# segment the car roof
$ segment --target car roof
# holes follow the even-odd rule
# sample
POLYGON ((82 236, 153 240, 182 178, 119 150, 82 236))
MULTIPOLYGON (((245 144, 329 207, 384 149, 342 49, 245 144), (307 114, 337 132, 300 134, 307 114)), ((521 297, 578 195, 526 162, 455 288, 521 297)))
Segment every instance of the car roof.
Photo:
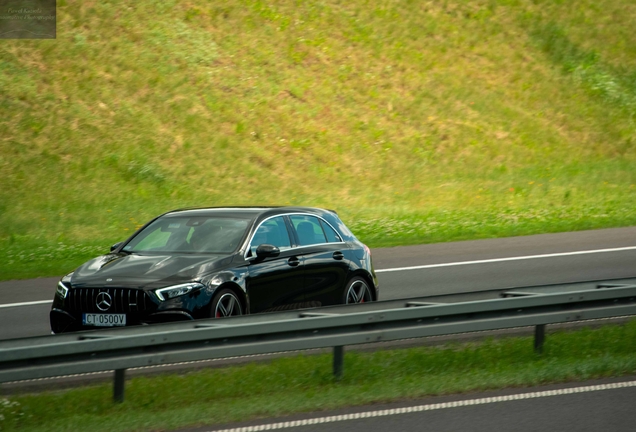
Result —
POLYGON ((335 214, 334 211, 311 207, 291 206, 279 206, 246 207, 235 206, 231 207, 213 207, 191 208, 178 209, 170 211, 160 217, 181 216, 220 216, 252 219, 262 217, 267 217, 278 214, 299 213, 307 213, 319 215, 329 212, 335 214))

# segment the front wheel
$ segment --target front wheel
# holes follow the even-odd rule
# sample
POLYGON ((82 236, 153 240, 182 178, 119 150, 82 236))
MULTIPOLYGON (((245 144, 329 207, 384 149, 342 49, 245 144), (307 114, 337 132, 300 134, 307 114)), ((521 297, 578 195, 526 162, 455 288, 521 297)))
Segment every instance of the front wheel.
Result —
POLYGON ((239 316, 243 314, 241 303, 236 294, 230 289, 224 289, 214 295, 211 305, 210 316, 216 318, 220 318, 232 316, 239 316))
POLYGON ((364 303, 372 301, 373 299, 370 288, 365 280, 361 277, 353 277, 347 284, 345 288, 345 304, 351 304, 364 303))

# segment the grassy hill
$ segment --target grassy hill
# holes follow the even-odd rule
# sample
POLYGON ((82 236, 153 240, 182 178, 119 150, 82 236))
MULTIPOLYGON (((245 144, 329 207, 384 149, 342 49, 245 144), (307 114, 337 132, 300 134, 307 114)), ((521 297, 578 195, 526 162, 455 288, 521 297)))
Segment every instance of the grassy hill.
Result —
POLYGON ((512 235, 636 224, 636 46, 633 42, 636 6, 632 0, 562 2, 550 0, 346 1, 226 1, 218 4, 202 1, 58 1, 57 40, 1 40, 0 50, 0 279, 60 274, 126 236, 157 213, 184 206, 270 204, 299 204, 335 208, 359 237, 374 246, 512 235))

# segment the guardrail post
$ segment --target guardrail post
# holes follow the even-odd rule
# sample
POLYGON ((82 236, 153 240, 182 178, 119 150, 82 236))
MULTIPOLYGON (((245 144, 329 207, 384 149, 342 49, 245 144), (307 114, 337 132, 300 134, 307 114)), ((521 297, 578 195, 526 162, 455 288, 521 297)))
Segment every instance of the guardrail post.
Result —
POLYGON ((116 369, 114 377, 114 403, 121 403, 124 401, 125 381, 125 373, 126 369, 116 369))
POLYGON ((543 348, 545 337, 545 324, 541 324, 543 325, 537 325, 535 326, 535 330, 534 349, 537 354, 541 354, 543 350, 543 348))
POLYGON ((333 372, 336 380, 340 380, 342 378, 343 372, 344 350, 344 346, 335 346, 333 353, 334 353, 333 360, 333 372))

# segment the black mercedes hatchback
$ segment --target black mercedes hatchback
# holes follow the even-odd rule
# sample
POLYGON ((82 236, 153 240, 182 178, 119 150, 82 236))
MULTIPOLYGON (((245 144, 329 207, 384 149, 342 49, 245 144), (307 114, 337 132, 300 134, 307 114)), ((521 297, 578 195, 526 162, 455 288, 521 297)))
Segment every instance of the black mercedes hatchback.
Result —
POLYGON ((55 333, 118 326, 126 326, 284 310, 373 301, 378 299, 378 283, 373 268, 369 248, 358 240, 333 211, 314 208, 296 207, 246 207, 185 209, 168 212, 150 221, 125 241, 112 246, 110 253, 91 260, 62 278, 58 284, 50 315, 51 330, 55 333))

